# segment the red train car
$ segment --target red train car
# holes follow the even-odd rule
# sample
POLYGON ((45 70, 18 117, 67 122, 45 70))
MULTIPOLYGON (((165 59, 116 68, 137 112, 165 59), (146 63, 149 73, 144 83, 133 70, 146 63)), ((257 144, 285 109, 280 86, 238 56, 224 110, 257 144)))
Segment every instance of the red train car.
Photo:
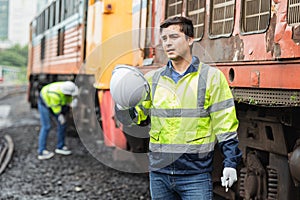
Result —
MULTIPOLYGON (((39 15, 31 24, 32 29, 30 50, 29 69, 30 84, 29 97, 30 102, 34 106, 38 88, 45 83, 59 79, 77 80, 82 86, 80 90, 83 97, 79 108, 75 113, 78 132, 87 132, 103 138, 105 145, 141 153, 147 151, 147 137, 133 137, 129 132, 147 132, 147 127, 141 130, 137 127, 123 127, 114 116, 113 104, 109 91, 109 82, 113 68, 119 64, 126 64, 138 67, 144 72, 163 66, 168 61, 162 50, 158 29, 161 21, 171 16, 182 15, 192 19, 195 26, 195 40, 192 52, 202 61, 219 68, 226 77, 234 95, 240 127, 238 131, 241 148, 243 152, 243 161, 239 167, 239 181, 227 194, 220 185, 221 159, 216 155, 214 166, 214 193, 227 199, 300 199, 299 183, 300 179, 300 106, 300 2, 296 0, 137 0, 120 1, 116 0, 102 0, 76 1, 77 11, 73 11, 74 17, 59 17, 56 25, 49 17, 55 8, 66 9, 67 0, 56 0, 39 15), (47 24, 40 31, 41 21, 47 24)), ((83 137, 87 143, 96 143, 83 137)))

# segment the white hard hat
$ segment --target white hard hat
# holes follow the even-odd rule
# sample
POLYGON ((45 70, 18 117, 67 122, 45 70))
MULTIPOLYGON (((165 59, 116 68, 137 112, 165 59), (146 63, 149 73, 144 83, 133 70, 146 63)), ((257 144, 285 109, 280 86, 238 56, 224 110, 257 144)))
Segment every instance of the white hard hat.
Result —
POLYGON ((77 96, 78 94, 78 87, 71 81, 67 81, 63 83, 61 87, 61 89, 62 93, 66 95, 77 96))
POLYGON ((110 83, 110 90, 113 100, 120 106, 124 108, 127 108, 134 107, 139 104, 144 100, 145 100, 148 94, 150 89, 149 85, 142 72, 140 72, 137 68, 125 65, 119 65, 113 70, 112 75, 112 77, 110 83))

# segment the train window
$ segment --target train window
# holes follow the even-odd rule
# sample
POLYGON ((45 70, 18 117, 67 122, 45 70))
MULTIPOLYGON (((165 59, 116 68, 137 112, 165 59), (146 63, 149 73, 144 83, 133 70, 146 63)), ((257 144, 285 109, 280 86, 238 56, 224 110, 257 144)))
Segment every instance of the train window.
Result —
POLYGON ((41 29, 41 33, 43 33, 45 30, 45 11, 43 11, 41 15, 41 27, 40 25, 41 29))
POLYGON ((195 40, 201 40, 202 36, 203 38, 204 29, 205 11, 205 0, 188 0, 187 5, 187 16, 193 21, 194 27, 194 34, 195 40))
POLYGON ((64 34, 65 32, 64 28, 60 28, 58 31, 58 35, 57 46, 57 56, 63 55, 64 53, 64 34))
POLYGON ((300 21, 300 4, 299 0, 289 0, 288 5, 288 24, 292 26, 297 25, 299 25, 300 21))
POLYGON ((75 11, 74 7, 75 3, 75 1, 73 0, 65 0, 65 6, 66 4, 65 9, 65 18, 67 18, 73 15, 75 11))
POLYGON ((63 21, 65 18, 65 0, 61 0, 60 3, 60 21, 63 21))
POLYGON ((45 44, 46 40, 45 39, 45 35, 41 40, 41 47, 40 56, 41 60, 44 60, 45 58, 45 44))
POLYGON ((36 18, 34 19, 33 20, 30 25, 30 26, 32 29, 32 35, 29 36, 32 37, 33 37, 37 35, 37 23, 36 25, 37 19, 36 18))
POLYGON ((49 28, 49 19, 48 21, 49 17, 49 10, 47 9, 45 9, 45 30, 48 30, 49 28))
POLYGON ((70 15, 70 7, 69 2, 71 1, 67 0, 65 2, 65 19, 67 19, 70 15))
POLYGON ((39 15, 36 19, 36 33, 37 35, 40 34, 40 17, 39 15))
POLYGON ((53 25, 53 8, 52 3, 49 7, 49 15, 48 13, 49 19, 48 18, 49 23, 49 27, 50 29, 53 25))
POLYGON ((242 1, 241 30, 242 33, 258 33, 266 31, 268 27, 270 18, 271 8, 271 4, 270 0, 245 0, 243 1, 242 1))
POLYGON ((41 15, 39 15, 37 19, 37 34, 40 34, 42 32, 41 29, 41 15))
POLYGON ((49 7, 49 28, 52 28, 53 24, 53 8, 51 4, 49 7))
POLYGON ((55 11, 56 15, 55 20, 55 24, 58 24, 60 21, 60 1, 58 0, 56 2, 55 11))
POLYGON ((51 4, 52 10, 52 27, 56 25, 56 2, 53 2, 52 6, 51 4))
POLYGON ((181 0, 167 0, 166 3, 167 7, 166 5, 166 18, 177 16, 181 16, 182 14, 182 9, 183 5, 182 7, 183 1, 181 0))
POLYGON ((210 23, 210 30, 209 34, 210 38, 229 37, 231 34, 233 30, 234 24, 235 4, 235 0, 212 0, 211 2, 210 23))
POLYGON ((75 0, 74 3, 74 10, 73 14, 80 12, 79 11, 80 0, 75 0))

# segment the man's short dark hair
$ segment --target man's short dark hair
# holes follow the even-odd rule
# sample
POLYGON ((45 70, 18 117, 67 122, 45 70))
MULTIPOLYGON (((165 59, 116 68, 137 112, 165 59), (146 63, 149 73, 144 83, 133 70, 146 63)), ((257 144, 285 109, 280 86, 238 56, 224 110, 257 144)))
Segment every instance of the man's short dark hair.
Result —
POLYGON ((163 28, 166 28, 170 26, 171 25, 179 25, 181 27, 180 30, 182 32, 186 35, 190 37, 194 37, 194 29, 193 24, 191 20, 185 17, 179 16, 174 16, 176 17, 169 18, 164 21, 160 26, 160 30, 161 32, 163 28))

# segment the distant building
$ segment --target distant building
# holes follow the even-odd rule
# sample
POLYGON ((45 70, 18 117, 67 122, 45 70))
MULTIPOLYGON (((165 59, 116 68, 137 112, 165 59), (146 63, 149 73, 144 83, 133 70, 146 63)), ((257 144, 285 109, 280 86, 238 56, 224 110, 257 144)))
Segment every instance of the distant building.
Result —
POLYGON ((0 25, 1 23, 0 30, 0 40, 4 40, 8 38, 8 0, 0 0, 0 25))
POLYGON ((29 38, 29 25, 32 20, 48 3, 53 0, 0 0, 0 25, 1 23, 0 30, 0 49, 7 48, 15 44, 25 45, 28 44, 29 38))

